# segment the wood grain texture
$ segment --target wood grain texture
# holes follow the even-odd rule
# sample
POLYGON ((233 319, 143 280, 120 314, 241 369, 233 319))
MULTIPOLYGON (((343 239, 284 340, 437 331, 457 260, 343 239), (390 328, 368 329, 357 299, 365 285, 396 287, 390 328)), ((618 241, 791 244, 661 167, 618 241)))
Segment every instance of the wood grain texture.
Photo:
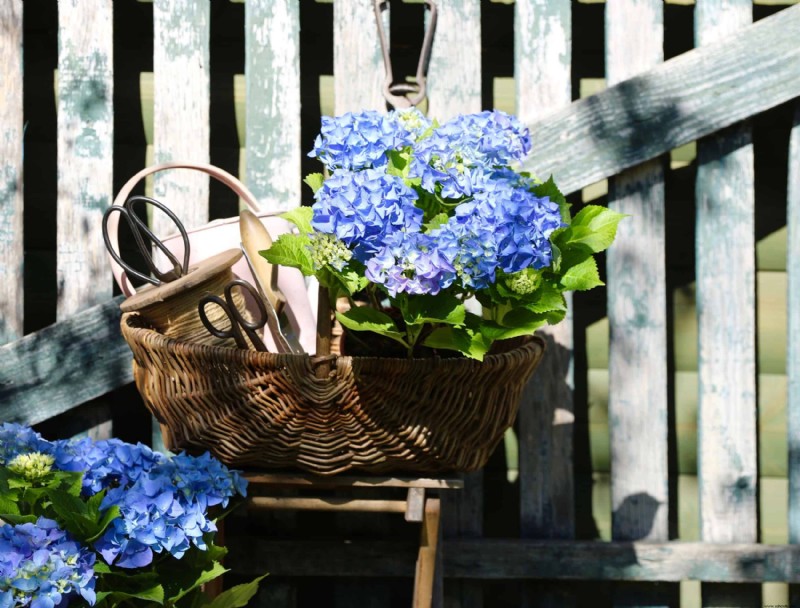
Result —
POLYGON ((0 348, 0 420, 30 425, 37 424, 133 381, 131 351, 120 335, 119 327, 120 315, 119 307, 122 297, 118 297, 75 314, 68 319, 50 326, 0 348))
POLYGON ((81 310, 107 300, 112 294, 111 274, 101 233, 102 214, 112 201, 113 95, 113 8, 112 0, 100 0, 90 3, 74 0, 66 0, 58 4, 59 46, 57 92, 57 316, 60 321, 81 310))
MULTIPOLYGON (((800 544, 800 103, 796 102, 793 124, 790 138, 787 192, 787 307, 788 311, 787 330, 787 352, 786 373, 788 377, 787 411, 789 503, 788 510, 789 543, 800 544)), ((796 587, 791 590, 793 603, 800 603, 800 587, 796 587)))
MULTIPOLYGON (((337 0, 333 5, 334 21, 334 106, 336 115, 365 109, 378 110, 385 110, 386 103, 382 93, 382 87, 385 74, 372 0, 337 0)), ((385 10, 382 15, 388 31, 388 17, 385 10)))
MULTIPOLYGON (((519 447, 520 531, 522 538, 546 538, 569 539, 575 536, 575 506, 573 466, 573 423, 556 424, 556 413, 574 419, 574 379, 572 297, 567 293, 568 316, 556 326, 543 329, 540 333, 547 343, 544 359, 523 393, 518 416, 519 447)), ((567 0, 519 0, 515 3, 514 70, 517 116, 525 124, 544 118, 555 110, 569 105, 571 101, 571 2, 567 0)), ((575 599, 527 584, 522 590, 521 607, 534 606, 567 608, 573 605, 575 599)))
POLYGON ((541 176, 553 175, 564 193, 570 193, 742 120, 800 96, 800 45, 796 44, 800 23, 800 6, 792 6, 743 29, 737 35, 689 52, 665 62, 641 75, 616 85, 596 95, 575 102, 568 108, 556 111, 545 119, 531 124, 531 134, 535 145, 523 168, 541 176))
POLYGON ((0 345, 23 336, 23 306, 24 300, 23 271, 24 256, 23 241, 23 201, 22 168, 23 116, 22 45, 23 24, 22 19, 22 0, 7 0, 0 7, 0 78, 3 94, 0 98, 0 345))
MULTIPOLYGON (((657 159, 624 171, 609 182, 609 208, 628 215, 619 227, 616 240, 606 254, 609 331, 609 417, 612 481, 612 537, 616 540, 668 540, 667 377, 665 238, 664 229, 664 174, 662 162, 657 159)), ((608 84, 617 84, 639 74, 663 61, 663 5, 661 0, 610 0, 606 4, 606 71, 608 84)))
MULTIPOLYGON (((153 84, 154 106, 154 162, 180 161, 209 163, 210 123, 209 116, 210 94, 209 43, 210 21, 210 0, 153 0, 154 37, 153 84)), ((170 207, 187 228, 197 227, 208 221, 209 178, 206 174, 196 171, 173 170, 156 174, 154 182, 154 197, 170 207)), ((165 215, 158 212, 153 219, 153 230, 158 235, 165 236, 176 231, 165 215)))
MULTIPOLYGON (((695 542, 622 542, 474 539, 443 541, 444 577, 482 580, 643 581, 676 582, 687 580, 728 583, 779 582, 800 582, 800 571, 796 566, 800 557, 800 547, 795 545, 738 544, 695 542)), ((230 539, 230 552, 225 564, 242 576, 253 576, 268 570, 273 576, 354 576, 363 577, 412 576, 416 547, 413 541, 310 541, 267 539, 251 544, 230 539)))
POLYGON ((299 53, 300 21, 298 0, 250 0, 245 5, 246 145, 246 184, 262 204, 262 211, 288 210, 300 204, 301 191, 300 92, 300 58, 299 53))
POLYGON ((428 116, 435 118, 442 122, 458 114, 481 111, 481 24, 479 0, 437 0, 438 12, 436 31, 430 58, 427 81, 428 116))
MULTIPOLYGON (((702 540, 714 542, 754 542, 758 536, 757 502, 756 373, 754 160, 751 129, 745 123, 698 142, 696 190, 697 217, 696 250, 699 385, 698 408, 698 462, 700 501, 700 530, 702 540)), ((699 46, 725 39, 752 22, 752 6, 749 0, 698 0, 695 11, 695 42, 699 46)), ((708 606, 761 606, 759 589, 740 590, 706 585, 703 589, 703 605, 708 606)))

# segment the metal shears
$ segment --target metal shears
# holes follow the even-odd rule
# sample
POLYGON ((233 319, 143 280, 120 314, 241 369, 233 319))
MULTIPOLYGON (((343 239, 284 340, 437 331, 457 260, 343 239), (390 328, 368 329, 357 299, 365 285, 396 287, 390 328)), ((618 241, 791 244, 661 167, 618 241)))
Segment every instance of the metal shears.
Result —
POLYGON ((241 279, 236 279, 227 283, 224 289, 224 298, 214 294, 207 294, 200 299, 198 306, 198 313, 203 324, 210 333, 216 337, 224 339, 233 339, 238 347, 242 349, 249 349, 248 339, 256 351, 266 352, 267 348, 259 335, 268 321, 267 311, 259 293, 251 284, 241 279), (258 314, 252 321, 246 318, 239 309, 233 299, 233 290, 236 286, 247 292, 257 304, 258 314), (206 306, 213 304, 221 308, 227 317, 230 325, 226 328, 220 328, 214 325, 209 319, 206 312, 206 306))
POLYGON ((132 196, 121 206, 110 206, 104 214, 102 222, 102 231, 105 244, 109 254, 128 274, 156 286, 172 281, 188 273, 190 252, 189 237, 182 223, 178 218, 168 207, 156 200, 145 196, 132 196), (140 202, 156 208, 164 212, 176 226, 182 238, 184 247, 184 255, 181 263, 159 238, 154 235, 145 222, 135 213, 135 205, 140 202), (122 260, 120 255, 114 248, 109 237, 108 224, 111 214, 116 212, 120 214, 126 221, 131 230, 138 249, 143 258, 151 276, 143 274, 122 260), (153 257, 153 246, 164 254, 172 266, 170 270, 162 271, 156 266, 153 257))

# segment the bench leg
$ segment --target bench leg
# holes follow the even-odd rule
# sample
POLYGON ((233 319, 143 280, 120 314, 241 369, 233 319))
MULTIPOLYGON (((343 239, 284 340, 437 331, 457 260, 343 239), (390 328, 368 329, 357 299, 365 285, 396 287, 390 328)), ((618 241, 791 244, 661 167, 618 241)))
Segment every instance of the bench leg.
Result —
POLYGON ((413 608, 431 608, 432 604, 440 519, 440 498, 428 498, 425 503, 424 515, 422 524, 414 587, 413 608))

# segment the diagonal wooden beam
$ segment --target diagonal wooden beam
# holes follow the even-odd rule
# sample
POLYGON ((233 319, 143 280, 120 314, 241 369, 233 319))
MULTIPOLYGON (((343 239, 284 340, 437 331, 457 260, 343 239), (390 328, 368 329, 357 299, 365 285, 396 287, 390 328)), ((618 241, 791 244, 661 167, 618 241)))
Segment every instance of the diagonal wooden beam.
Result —
POLYGON ((0 347, 0 422, 14 422, 33 425, 53 417, 85 402, 105 394, 132 381, 132 355, 119 330, 121 295, 4 346, 0 347))
POLYGON ((524 169, 543 179, 552 174, 563 193, 570 193, 714 132, 800 96, 800 46, 797 41, 800 30, 800 6, 793 6, 740 30, 736 35, 683 54, 641 75, 624 81, 598 94, 578 101, 530 125, 533 147, 524 169))

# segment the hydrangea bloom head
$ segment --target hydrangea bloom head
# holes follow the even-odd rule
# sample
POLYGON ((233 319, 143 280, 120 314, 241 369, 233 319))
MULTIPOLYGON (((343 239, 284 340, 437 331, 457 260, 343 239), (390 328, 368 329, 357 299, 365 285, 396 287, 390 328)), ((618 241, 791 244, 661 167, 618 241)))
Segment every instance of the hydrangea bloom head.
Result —
POLYGON ((42 517, 35 523, 0 526, 0 598, 7 602, 10 596, 13 600, 12 606, 30 606, 34 608, 53 608, 69 598, 79 596, 92 606, 95 602, 94 554, 71 540, 55 521, 42 517))
POLYGON ((52 470, 54 459, 52 456, 38 452, 32 452, 24 454, 19 454, 10 461, 7 466, 13 472, 22 476, 29 481, 35 481, 40 480, 49 474, 52 470))
POLYGON ((418 195, 399 177, 388 174, 382 169, 369 169, 364 171, 354 172, 344 171, 334 173, 317 192, 313 212, 312 225, 314 229, 327 234, 331 234, 351 248, 356 259, 363 262, 382 249, 387 235, 397 232, 413 232, 419 230, 422 222, 423 212, 413 204, 418 195))
POLYGON ((315 140, 314 148, 309 156, 318 158, 330 170, 342 169, 356 170, 387 165, 387 151, 401 148, 413 141, 415 128, 419 128, 419 119, 415 122, 408 118, 409 127, 393 113, 388 115, 373 111, 364 111, 355 113, 347 113, 337 117, 323 117, 320 133, 315 140))

